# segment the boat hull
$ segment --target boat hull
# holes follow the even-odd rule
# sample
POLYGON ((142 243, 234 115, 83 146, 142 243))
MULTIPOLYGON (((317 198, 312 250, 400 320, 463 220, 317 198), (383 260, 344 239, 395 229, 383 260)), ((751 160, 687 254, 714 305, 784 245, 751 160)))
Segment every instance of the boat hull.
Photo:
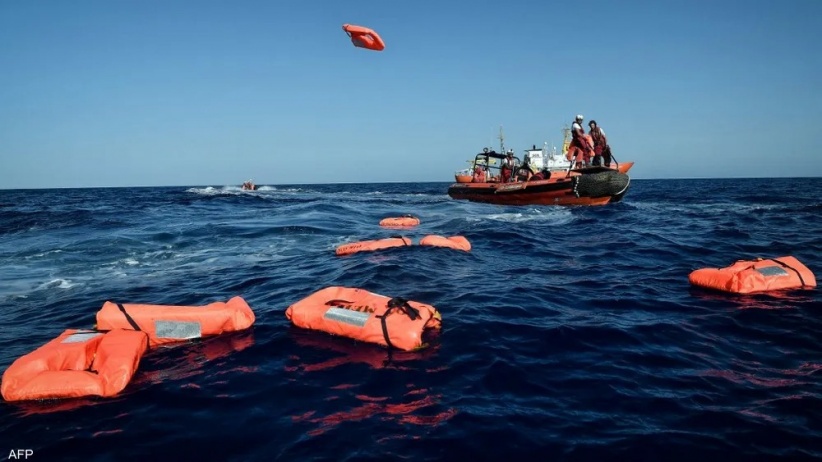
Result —
POLYGON ((630 179, 627 175, 617 172, 612 169, 607 169, 611 172, 602 171, 527 182, 507 183, 455 183, 449 187, 448 194, 452 199, 501 205, 569 205, 592 206, 603 205, 620 201, 629 189, 630 179))
POLYGON ((618 171, 621 173, 626 174, 631 168, 634 164, 634 162, 632 161, 630 162, 619 163, 618 167, 618 171))

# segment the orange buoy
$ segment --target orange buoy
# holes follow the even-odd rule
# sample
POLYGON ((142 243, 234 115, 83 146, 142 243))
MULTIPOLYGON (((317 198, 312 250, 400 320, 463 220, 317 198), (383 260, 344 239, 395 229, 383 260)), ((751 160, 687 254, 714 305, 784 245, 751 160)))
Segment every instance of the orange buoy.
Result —
POLYGON ((385 46, 384 42, 380 36, 373 30, 365 27, 355 25, 345 24, 341 27, 348 35, 355 46, 376 51, 380 51, 384 50, 385 46))
POLYGON ((816 286, 816 281, 812 272, 804 265, 791 255, 777 258, 767 259, 758 259, 750 261, 740 260, 725 268, 708 268, 698 269, 690 273, 689 282, 696 286, 728 292, 743 294, 785 289, 812 288, 816 286))
POLYGON ((341 245, 336 248, 336 255, 343 256, 365 251, 373 251, 396 247, 413 245, 411 239, 399 236, 395 237, 373 240, 368 240, 350 243, 341 245))
POLYGON ((419 245, 426 246, 444 247, 470 252, 471 248, 470 242, 464 236, 455 236, 447 237, 436 235, 427 235, 420 240, 419 245))
POLYGON ((414 227, 420 224, 420 220, 417 218, 410 215, 405 215, 401 217, 389 217, 382 219, 378 224, 382 227, 393 228, 407 228, 414 227))
POLYGON ((16 359, 3 375, 0 390, 5 401, 15 401, 68 398, 90 396, 111 397, 122 391, 130 381, 138 367, 140 359, 148 347, 148 338, 145 332, 114 330, 106 333, 88 330, 67 329, 59 336, 30 353, 16 359))
POLYGON ((407 351, 425 347, 422 337, 424 331, 431 329, 439 329, 441 325, 441 315, 433 306, 397 297, 393 298, 369 292, 363 289, 342 287, 329 287, 318 291, 288 307, 285 313, 287 318, 298 327, 315 330, 407 351))
POLYGON ((246 329, 255 322, 255 315, 243 298, 236 296, 225 302, 216 302, 203 306, 183 306, 132 304, 120 304, 107 301, 96 315, 98 330, 124 329, 143 331, 148 334, 152 346, 246 329))

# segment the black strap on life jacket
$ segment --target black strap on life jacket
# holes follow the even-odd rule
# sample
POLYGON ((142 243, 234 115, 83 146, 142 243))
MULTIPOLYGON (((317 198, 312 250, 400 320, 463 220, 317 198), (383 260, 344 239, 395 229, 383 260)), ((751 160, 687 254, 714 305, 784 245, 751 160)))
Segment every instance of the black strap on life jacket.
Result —
POLYGON ((413 245, 406 241, 404 236, 398 235, 392 235, 394 236, 390 236, 390 238, 394 238, 403 240, 404 245, 408 246, 413 245))
POLYGON ((125 309, 123 305, 119 303, 117 303, 117 305, 119 309, 124 315, 126 319, 133 329, 137 331, 142 331, 142 330, 136 322, 128 313, 125 309))
POLYGON ((802 286, 803 287, 807 286, 800 272, 796 269, 777 259, 767 259, 769 260, 778 263, 778 264, 795 272, 799 278, 799 279, 802 286))
POLYGON ((377 315, 376 318, 379 318, 381 322, 381 326, 385 341, 389 349, 393 348, 388 331, 386 319, 394 310, 399 310, 408 316, 411 320, 415 320, 421 318, 419 310, 411 306, 406 299, 399 297, 394 297, 387 302, 387 310, 381 315, 377 315))

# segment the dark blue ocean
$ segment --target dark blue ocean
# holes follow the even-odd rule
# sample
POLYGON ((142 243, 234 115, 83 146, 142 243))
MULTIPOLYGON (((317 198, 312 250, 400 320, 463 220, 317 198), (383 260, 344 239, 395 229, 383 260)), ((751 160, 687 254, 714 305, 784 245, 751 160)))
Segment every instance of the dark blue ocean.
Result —
POLYGON ((448 460, 535 461, 808 460, 822 458, 822 289, 750 296, 725 295, 692 288, 687 275, 696 268, 726 266, 739 259, 794 255, 822 279, 822 178, 795 179, 634 180, 623 202, 600 207, 508 207, 454 201, 446 195, 447 183, 362 184, 269 186, 253 192, 220 186, 0 191, 0 370, 70 328, 90 328, 103 302, 198 305, 242 295, 256 312, 257 322, 249 331, 149 350, 127 390, 115 398, 20 404, 0 401, 0 457, 7 458, 11 449, 32 449, 30 460, 212 460, 261 461, 448 460), (291 326, 283 310, 316 290, 336 284, 432 304, 443 314, 443 328, 428 350, 389 354, 385 349, 291 326), (414 246, 337 258, 333 252, 338 244, 399 234, 418 240, 426 234, 464 235, 474 247, 471 252, 414 246), (381 218, 404 214, 419 216, 422 225, 406 232, 379 228, 381 218))

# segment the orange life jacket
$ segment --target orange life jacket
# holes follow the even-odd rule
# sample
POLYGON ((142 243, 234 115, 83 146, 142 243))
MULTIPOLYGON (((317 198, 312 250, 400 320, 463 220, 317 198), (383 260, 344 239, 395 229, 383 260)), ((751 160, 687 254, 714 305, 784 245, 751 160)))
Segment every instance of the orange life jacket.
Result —
POLYGON ((728 292, 743 294, 784 289, 811 288, 816 286, 816 281, 812 272, 804 265, 791 255, 777 258, 767 259, 759 259, 751 261, 740 260, 725 268, 709 268, 697 269, 689 274, 689 282, 696 286, 728 292))
POLYGON ((147 333, 124 330, 113 330, 107 333, 90 330, 67 329, 55 339, 19 358, 4 372, 0 389, 5 400, 10 401, 68 398, 91 396, 109 397, 118 394, 127 386, 137 369, 141 358, 149 346, 147 333))
POLYGON ((419 244, 422 246, 427 246, 444 247, 469 252, 471 249, 471 244, 464 236, 455 236, 447 237, 436 235, 427 235, 420 240, 419 244))
POLYGON ((363 289, 342 287, 329 287, 318 291, 290 306, 286 310, 285 315, 295 325, 302 328, 317 330, 358 340, 408 351, 425 347, 422 337, 424 331, 428 329, 439 329, 441 325, 441 316, 433 306, 397 297, 393 298, 369 292, 363 289))
POLYGON ((203 306, 183 306, 132 304, 122 304, 106 301, 96 316, 97 328, 101 330, 124 329, 142 331, 148 334, 152 346, 189 339, 198 338, 246 329, 255 322, 255 315, 243 298, 236 296, 225 302, 216 302, 203 306))
POLYGON ((379 223, 380 227, 397 228, 405 228, 412 227, 416 226, 420 224, 420 220, 418 218, 408 215, 400 217, 390 217, 382 219, 379 223))
POLYGON ((368 240, 344 244, 337 247, 335 253, 339 256, 349 255, 360 252, 367 251, 373 251, 396 247, 413 245, 411 239, 399 236, 397 237, 373 240, 368 240))

